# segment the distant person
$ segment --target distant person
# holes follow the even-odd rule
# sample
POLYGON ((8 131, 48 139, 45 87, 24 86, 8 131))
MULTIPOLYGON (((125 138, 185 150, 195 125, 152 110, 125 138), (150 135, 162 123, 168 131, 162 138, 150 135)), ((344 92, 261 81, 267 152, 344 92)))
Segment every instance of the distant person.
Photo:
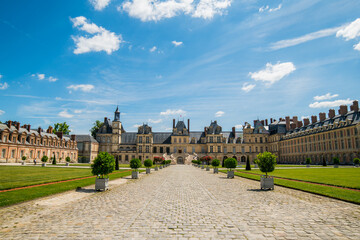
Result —
POLYGON ((34 159, 34 165, 36 165, 36 159, 34 159))

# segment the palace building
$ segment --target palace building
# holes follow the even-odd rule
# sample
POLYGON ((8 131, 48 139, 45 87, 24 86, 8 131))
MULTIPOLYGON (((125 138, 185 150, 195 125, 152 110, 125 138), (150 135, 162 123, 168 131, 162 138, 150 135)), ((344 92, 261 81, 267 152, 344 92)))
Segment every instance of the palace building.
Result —
POLYGON ((347 106, 340 106, 339 114, 335 114, 335 110, 331 108, 327 118, 325 113, 319 113, 319 120, 316 115, 311 117, 311 124, 309 119, 300 120, 295 115, 293 118, 287 117, 276 120, 255 120, 253 125, 246 122, 242 130, 238 131, 233 127, 231 131, 224 131, 217 121, 211 121, 209 126, 204 127, 204 131, 191 131, 190 126, 190 120, 185 121, 173 121, 172 132, 153 132, 151 126, 144 124, 138 128, 138 132, 126 132, 120 119, 120 111, 116 109, 113 121, 105 117, 104 122, 96 135, 99 151, 105 151, 110 153, 122 163, 129 163, 131 159, 138 158, 142 160, 152 159, 156 156, 171 160, 173 164, 190 164, 193 159, 199 159, 204 156, 210 156, 223 162, 226 158, 233 157, 241 164, 245 164, 247 157, 252 163, 259 153, 269 151, 277 155, 279 163, 304 163, 306 158, 310 157, 314 163, 319 164, 325 159, 330 164, 334 157, 339 157, 341 164, 351 164, 354 157, 360 157, 360 117, 358 101, 354 101, 349 112, 347 106))
POLYGON ((0 123, 0 162, 7 163, 12 163, 21 162, 23 156, 26 156, 26 162, 32 162, 35 158, 39 163, 43 155, 50 157, 56 157, 57 162, 65 162, 65 157, 70 157, 71 161, 77 162, 78 154, 77 143, 75 139, 75 135, 65 136, 60 132, 54 134, 51 126, 45 131, 39 127, 38 129, 31 129, 31 125, 25 125, 20 127, 20 122, 7 121, 6 124, 0 123))

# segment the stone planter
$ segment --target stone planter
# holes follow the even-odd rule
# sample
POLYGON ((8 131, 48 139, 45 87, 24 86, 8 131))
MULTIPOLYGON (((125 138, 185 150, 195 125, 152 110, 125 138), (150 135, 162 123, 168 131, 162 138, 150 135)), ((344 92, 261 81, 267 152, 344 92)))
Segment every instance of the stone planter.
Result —
POLYGON ((359 164, 355 164, 355 167, 359 167, 359 164))
POLYGON ((334 168, 338 168, 338 165, 334 165, 334 168))
POLYGON ((265 176, 261 176, 260 186, 262 190, 269 189, 274 190, 274 179, 272 177, 268 177, 266 178, 265 176))
POLYGON ((25 161, 22 161, 21 165, 25 165, 25 161))
POLYGON ((71 164, 68 162, 66 162, 66 166, 69 166, 71 164))
POLYGON ((160 166, 159 168, 162 169, 164 167, 160 166))
POLYGON ((136 169, 136 171, 132 171, 132 179, 138 179, 139 177, 139 173, 136 169))
POLYGON ((150 168, 146 168, 146 174, 150 174, 150 168))
POLYGON ((308 168, 311 166, 308 164, 305 166, 308 168))
POLYGON ((204 169, 204 165, 203 166, 202 164, 201 169, 204 169))
POLYGON ((213 172, 215 173, 213 174, 217 174, 219 170, 217 169, 219 168, 214 168, 213 172))
POLYGON ((210 167, 206 167, 206 171, 210 171, 210 167))
POLYGON ((42 167, 46 167, 46 163, 42 163, 42 167))
POLYGON ((254 168, 258 168, 258 165, 256 164, 254 164, 254 168))
POLYGON ((156 171, 158 171, 158 167, 156 165, 154 169, 156 171))
POLYGON ((233 170, 231 171, 227 171, 227 178, 234 178, 234 171, 233 170))
POLYGON ((110 178, 96 178, 95 183, 95 189, 96 191, 100 190, 104 190, 104 191, 108 189, 109 183, 108 185, 109 179, 110 178))

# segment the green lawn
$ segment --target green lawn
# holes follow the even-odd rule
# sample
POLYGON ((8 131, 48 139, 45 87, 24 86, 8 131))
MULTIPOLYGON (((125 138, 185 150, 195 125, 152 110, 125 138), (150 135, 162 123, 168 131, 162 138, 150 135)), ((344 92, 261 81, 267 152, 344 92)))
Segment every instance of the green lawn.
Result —
MULTIPOLYGON (((316 169, 307 168, 303 169, 277 169, 269 175, 307 181, 314 182, 360 189, 360 168, 318 168, 316 169)), ((351 190, 343 189, 327 186, 315 185, 315 184, 299 182, 283 179, 274 179, 274 183, 278 185, 318 194, 338 199, 360 204, 360 192, 351 190)), ((244 172, 263 174, 258 170, 253 170, 249 171, 241 170, 237 170, 234 175, 259 181, 260 179, 260 175, 253 175, 244 172)), ((226 169, 221 171, 226 173, 226 169)))
MULTIPOLYGON (((48 185, 36 187, 5 192, 0 192, 0 207, 7 206, 9 205, 26 201, 41 197, 47 196, 53 194, 64 192, 70 190, 76 189, 78 187, 82 187, 90 185, 95 184, 95 178, 87 178, 89 179, 75 180, 75 181, 59 183, 48 185)), ((131 171, 125 170, 120 170, 115 172, 109 176, 110 180, 126 176, 131 175, 131 171)), ((59 170, 61 168, 55 168, 59 170)))

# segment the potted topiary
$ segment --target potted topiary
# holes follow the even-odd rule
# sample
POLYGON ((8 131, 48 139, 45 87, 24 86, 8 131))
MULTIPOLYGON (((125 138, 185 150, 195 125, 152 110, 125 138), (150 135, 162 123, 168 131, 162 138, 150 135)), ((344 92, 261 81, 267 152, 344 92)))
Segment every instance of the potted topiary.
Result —
POLYGON ((334 157, 333 160, 334 164, 334 168, 338 168, 338 166, 340 162, 339 158, 338 157, 334 157))
POLYGON ((46 162, 48 161, 48 157, 45 155, 41 158, 42 166, 42 167, 46 167, 46 162))
POLYGON ((274 171, 276 163, 276 159, 277 157, 273 154, 269 152, 265 152, 257 155, 257 161, 256 161, 259 167, 260 171, 265 173, 266 175, 261 176, 261 180, 260 183, 261 189, 270 189, 274 190, 274 180, 272 177, 268 177, 268 174, 266 173, 274 171))
POLYGON ((323 164, 321 165, 326 166, 327 166, 327 163, 325 158, 323 158, 323 164))
POLYGON ((358 158, 354 158, 353 162, 354 162, 355 167, 359 167, 360 161, 360 159, 358 158))
POLYGON ((138 168, 140 168, 142 166, 141 161, 140 159, 135 159, 137 158, 130 160, 130 166, 132 170, 133 168, 132 175, 132 179, 138 179, 139 177, 139 173, 138 168))
POLYGON ((213 172, 215 173, 213 174, 218 173, 218 166, 220 165, 220 161, 218 159, 214 159, 211 163, 211 164, 214 168, 213 172))
POLYGON ((234 178, 234 170, 232 169, 235 169, 237 165, 237 163, 236 159, 232 158, 228 158, 226 159, 224 164, 226 168, 228 168, 227 174, 227 178, 234 178))
POLYGON ((152 161, 150 159, 146 159, 144 162, 144 166, 146 167, 146 174, 150 174, 150 169, 153 165, 152 161))
POLYGON ((96 175, 95 184, 95 191, 102 190, 106 191, 109 187, 109 176, 107 176, 115 170, 115 161, 114 156, 107 152, 100 152, 91 165, 91 174, 96 175))
POLYGON ((251 167, 249 157, 247 157, 246 165, 246 169, 244 170, 250 171, 251 169, 251 167))
POLYGON ((113 156, 107 152, 100 152, 96 158, 91 166, 92 170, 92 174, 97 176, 95 182, 95 190, 106 190, 108 189, 108 185, 109 179, 108 174, 112 173, 115 169, 115 161, 114 156, 113 156))
POLYGON ((71 160, 69 156, 65 158, 66 164, 66 166, 69 166, 71 160))
POLYGON ((52 162, 53 165, 56 165, 57 163, 55 155, 54 156, 52 162))
POLYGON ((22 165, 25 165, 25 162, 27 158, 26 156, 22 156, 22 165))
POLYGON ((306 164, 308 165, 305 165, 309 168, 311 163, 311 159, 310 158, 306 158, 306 164))

